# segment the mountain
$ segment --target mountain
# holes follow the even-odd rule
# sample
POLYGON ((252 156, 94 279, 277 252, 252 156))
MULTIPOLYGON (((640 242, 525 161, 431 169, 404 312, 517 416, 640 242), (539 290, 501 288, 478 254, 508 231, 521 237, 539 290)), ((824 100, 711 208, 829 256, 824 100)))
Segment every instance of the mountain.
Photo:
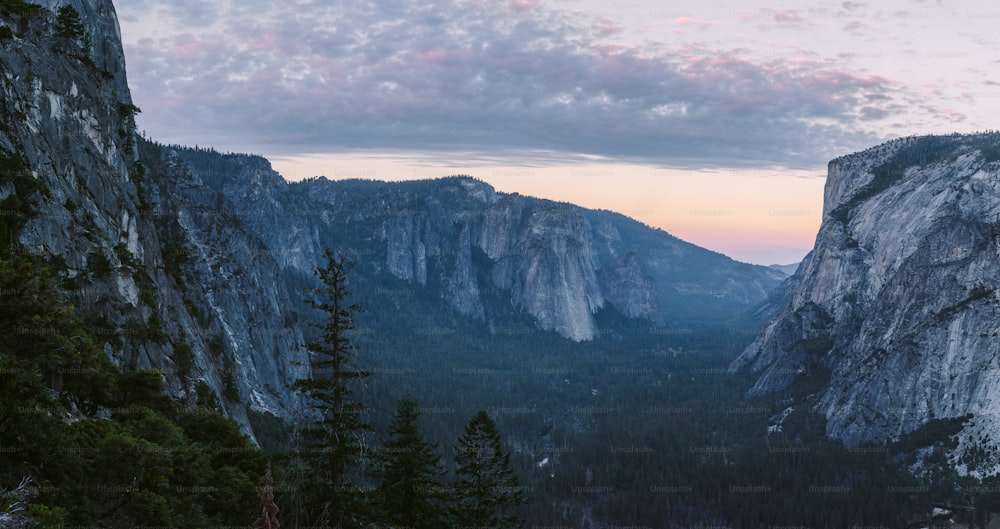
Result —
POLYGON ((776 270, 780 272, 786 276, 791 276, 796 272, 799 267, 800 263, 795 263, 791 264, 782 265, 774 264, 770 265, 767 267, 776 270))
MULTIPOLYGON (((354 286, 374 308, 364 338, 378 342, 387 332, 437 334, 455 327, 482 337, 550 332, 576 343, 623 331, 615 325, 640 321, 648 329, 721 324, 760 302, 784 276, 772 269, 736 262, 615 213, 495 191, 489 185, 467 176, 415 182, 331 181, 321 178, 289 184, 261 157, 159 145, 135 134, 135 107, 129 93, 118 26, 111 0, 48 1, 41 7, 10 0, 2 3, 2 67, 0 148, 5 160, 21 162, 40 188, 33 213, 3 227, 28 252, 47 257, 56 267, 64 290, 104 340, 100 345, 122 369, 159 369, 171 396, 193 403, 213 399, 250 434, 248 409, 290 416, 301 404, 289 384, 310 374, 304 323, 314 316, 301 300, 326 245, 357 261, 354 286), (68 25, 54 12, 66 4, 79 13, 80 28, 68 25)), ((0 200, 20 201, 17 181, 0 183, 0 200)))
MULTIPOLYGON (((328 245, 359 262, 358 272, 377 282, 379 276, 390 276, 441 300, 468 319, 485 322, 494 332, 519 314, 528 314, 540 330, 553 331, 574 341, 591 340, 599 333, 595 315, 609 308, 626 317, 646 319, 653 325, 689 325, 697 322, 724 321, 763 299, 783 276, 767 268, 736 262, 613 212, 588 210, 573 205, 494 191, 490 185, 466 176, 414 182, 336 181, 318 178, 296 183, 285 182, 263 158, 173 147, 159 150, 164 160, 175 160, 205 185, 203 193, 215 193, 263 243, 285 271, 305 277, 317 266, 322 247, 328 245)), ((178 176, 166 174, 163 181, 175 181, 178 176)))
POLYGON ((414 285, 439 289, 435 294, 468 318, 481 320, 506 318, 505 314, 490 314, 486 297, 492 294, 505 298, 508 309, 529 313, 541 329, 554 331, 573 340, 590 340, 598 333, 593 316, 602 308, 611 307, 629 318, 644 318, 656 323, 688 323, 702 319, 720 321, 761 300, 781 277, 766 268, 736 262, 615 213, 589 210, 568 204, 497 192, 486 183, 467 177, 396 183, 368 181, 330 181, 322 178, 287 184, 262 158, 236 155, 223 156, 229 165, 219 165, 218 155, 187 149, 172 150, 235 210, 282 262, 282 266, 307 275, 315 267, 323 245, 330 245, 363 263, 362 273, 384 273, 414 285))
MULTIPOLYGON (((125 76, 124 56, 113 6, 109 0, 75 0, 67 3, 80 15, 81 36, 67 35, 53 12, 20 1, 3 3, 3 23, 18 30, 0 41, 4 81, 0 91, 0 110, 3 114, 0 143, 4 158, 22 162, 41 190, 34 211, 16 237, 25 250, 57 262, 64 286, 105 342, 101 345, 117 365, 130 369, 160 369, 172 395, 194 402, 198 395, 219 394, 229 414, 246 425, 246 403, 287 413, 298 406, 298 399, 286 386, 309 372, 301 332, 290 321, 288 292, 282 290, 277 267, 255 237, 240 224, 222 225, 215 219, 204 233, 198 207, 202 197, 184 195, 164 196, 144 179, 145 165, 138 157, 133 105, 125 76), (198 271, 196 284, 184 284, 171 271, 182 253, 198 271), (170 215, 177 202, 187 205, 183 216, 170 215), (175 243, 183 232, 184 247, 175 243)), ((0 197, 9 198, 17 189, 9 181, 0 186, 0 197)), ((184 189, 184 182, 176 182, 171 191, 184 189)))
MULTIPOLYGON (((965 424, 956 458, 981 446, 991 449, 1000 439, 995 411, 1000 395, 993 381, 1000 374, 996 336, 1000 327, 1000 244, 1000 133, 979 134, 904 138, 831 161, 824 196, 824 218, 813 249, 795 276, 772 293, 770 308, 781 305, 780 313, 730 367, 733 372, 746 370, 759 375, 749 394, 762 395, 788 389, 797 378, 813 375, 829 378, 817 397, 816 406, 827 418, 827 434, 850 445, 896 439, 934 420, 974 417, 965 424)), ((972 471, 992 473, 998 469, 995 456, 989 456, 972 471)))

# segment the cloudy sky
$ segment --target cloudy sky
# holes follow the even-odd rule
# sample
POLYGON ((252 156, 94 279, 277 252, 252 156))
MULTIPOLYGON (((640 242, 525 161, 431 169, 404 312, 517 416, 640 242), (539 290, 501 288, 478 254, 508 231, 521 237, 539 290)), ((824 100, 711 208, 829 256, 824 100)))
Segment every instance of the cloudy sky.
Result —
POLYGON ((507 190, 621 211, 688 240, 742 260, 767 264, 795 262, 810 248, 820 221, 826 161, 896 136, 995 129, 1000 121, 1000 9, 985 1, 884 0, 879 2, 796 2, 620 0, 117 0, 134 101, 143 109, 138 126, 157 141, 263 154, 290 180, 308 177, 399 179, 471 174, 507 190))

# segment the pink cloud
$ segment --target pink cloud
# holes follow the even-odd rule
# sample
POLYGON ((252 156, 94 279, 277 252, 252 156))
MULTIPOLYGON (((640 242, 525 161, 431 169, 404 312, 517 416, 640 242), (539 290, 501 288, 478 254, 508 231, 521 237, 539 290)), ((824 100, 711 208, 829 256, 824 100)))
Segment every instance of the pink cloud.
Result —
POLYGON ((442 63, 446 61, 449 56, 448 52, 441 48, 438 48, 425 51, 419 51, 415 50, 409 53, 411 59, 417 62, 430 63, 442 63))
POLYGON ((695 26, 695 25, 703 28, 713 26, 720 23, 717 21, 697 19, 689 17, 679 17, 674 20, 674 24, 680 27, 695 26))
POLYGON ((540 0, 524 0, 522 1, 513 2, 510 4, 510 8, 515 11, 520 12, 531 10, 536 8, 540 6, 541 2, 540 0))
POLYGON ((171 48, 172 52, 178 56, 187 59, 204 59, 221 50, 225 45, 221 38, 215 37, 199 40, 193 40, 193 37, 189 35, 184 35, 176 38, 171 48))

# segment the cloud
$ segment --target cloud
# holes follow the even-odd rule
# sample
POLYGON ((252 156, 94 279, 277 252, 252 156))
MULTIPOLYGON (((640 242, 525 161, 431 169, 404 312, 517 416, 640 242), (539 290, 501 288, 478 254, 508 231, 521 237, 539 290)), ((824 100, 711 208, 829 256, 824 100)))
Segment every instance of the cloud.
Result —
POLYGON ((674 24, 679 28, 696 27, 700 29, 706 29, 712 26, 718 25, 719 21, 707 20, 703 20, 685 16, 674 19, 674 24))
MULTIPOLYGON (((119 11, 138 18, 139 12, 168 13, 177 27, 214 9, 212 22, 156 37, 125 36, 133 97, 144 110, 140 123, 157 139, 238 149, 242 146, 282 146, 290 152, 318 152, 328 149, 359 148, 497 153, 507 151, 590 155, 705 167, 772 165, 807 167, 878 139, 872 127, 892 102, 906 95, 905 87, 887 79, 845 69, 840 62, 756 57, 746 51, 697 46, 678 48, 630 46, 606 39, 619 30, 602 19, 549 9, 536 2, 379 0, 344 2, 196 1, 167 4, 150 0, 120 0, 119 11)), ((799 15, 782 12, 789 24, 799 15)), ((708 21, 674 22, 694 26, 708 21)))
POLYGON ((869 25, 859 21, 855 20, 845 24, 843 28, 845 32, 855 36, 863 36, 870 29, 871 29, 869 25))
POLYGON ((772 22, 777 25, 782 26, 797 26, 806 22, 805 18, 793 11, 789 10, 774 10, 768 9, 767 11, 772 22))

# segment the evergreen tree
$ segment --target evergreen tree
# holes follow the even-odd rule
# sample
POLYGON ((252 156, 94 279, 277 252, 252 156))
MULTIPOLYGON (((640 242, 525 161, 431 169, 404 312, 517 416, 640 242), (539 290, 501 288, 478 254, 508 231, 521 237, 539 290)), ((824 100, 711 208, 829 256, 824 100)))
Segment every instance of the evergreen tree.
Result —
POLYGON ((67 4, 59 8, 57 14, 57 34, 63 37, 74 39, 81 39, 85 34, 85 29, 78 11, 72 6, 67 4))
POLYGON ((504 452, 496 424, 484 411, 480 411, 469 422, 455 449, 458 479, 455 484, 456 503, 453 510, 455 527, 472 527, 506 529, 521 527, 524 521, 509 513, 511 507, 526 503, 521 486, 510 464, 510 454, 504 452))
POLYGON ((280 529, 280 523, 277 518, 278 508, 274 501, 273 481, 270 462, 268 463, 265 475, 261 481, 262 486, 260 495, 261 507, 261 516, 255 521, 253 529, 280 529))
POLYGON ((438 446, 426 442, 418 427, 419 410, 416 401, 410 398, 404 398, 398 403, 396 412, 388 429, 389 437, 380 450, 379 484, 376 493, 377 500, 387 523, 392 526, 419 529, 438 529, 445 526, 446 509, 444 504, 448 497, 440 478, 446 473, 441 464, 441 456, 435 453, 438 446))
POLYGON ((315 274, 323 286, 309 291, 318 298, 305 300, 310 306, 327 314, 327 322, 314 325, 322 331, 321 338, 309 343, 308 348, 312 355, 312 378, 297 380, 294 387, 304 392, 310 399, 318 418, 303 430, 304 458, 309 465, 304 502, 315 525, 350 528, 359 526, 364 503, 359 480, 364 448, 363 435, 370 427, 361 417, 365 407, 353 396, 353 385, 370 375, 356 366, 357 354, 349 335, 354 329, 354 314, 361 312, 361 307, 348 301, 351 293, 347 285, 347 272, 354 264, 342 255, 335 256, 329 248, 325 249, 326 267, 316 269, 315 274))

